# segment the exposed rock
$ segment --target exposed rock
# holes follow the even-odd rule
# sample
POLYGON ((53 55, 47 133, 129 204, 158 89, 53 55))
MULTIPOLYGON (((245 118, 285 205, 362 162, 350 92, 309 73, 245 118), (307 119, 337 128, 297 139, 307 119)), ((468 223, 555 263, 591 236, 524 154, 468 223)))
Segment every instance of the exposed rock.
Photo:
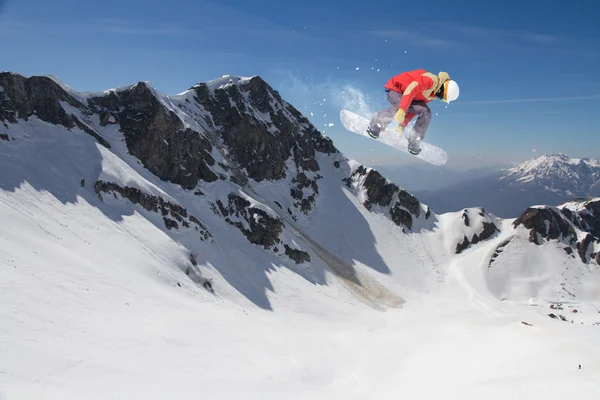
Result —
POLYGON ((458 254, 462 252, 472 244, 476 244, 480 242, 488 239, 494 235, 498 230, 497 226, 492 222, 488 222, 484 221, 482 231, 478 234, 474 234, 470 241, 465 235, 462 241, 457 244, 456 248, 455 253, 458 254))
POLYGON ((212 237, 204 225, 195 217, 189 214, 186 209, 179 205, 166 201, 161 197, 150 195, 144 192, 139 189, 128 186, 124 187, 112 182, 107 182, 99 180, 95 185, 95 191, 100 197, 102 193, 111 193, 114 195, 119 194, 134 204, 138 204, 146 210, 162 214, 165 225, 168 229, 179 229, 179 225, 177 221, 185 227, 189 227, 191 223, 195 230, 199 232, 201 240, 206 240, 212 237))
POLYGON ((356 173, 363 176, 366 172, 366 177, 363 184, 366 189, 368 202, 365 206, 370 209, 371 204, 376 204, 384 207, 390 205, 394 195, 400 189, 396 185, 387 181, 380 173, 373 169, 372 169, 367 173, 365 168, 362 166, 357 169, 356 173))
POLYGON ((426 206, 426 208, 425 219, 429 219, 431 215, 431 211, 429 206, 426 206))
POLYGON ((295 264, 300 264, 306 262, 310 262, 311 258, 309 253, 300 250, 294 249, 293 249, 286 244, 284 244, 285 252, 286 255, 291 259, 297 263, 295 264))
POLYGON ((318 174, 315 179, 308 178, 305 173, 300 172, 291 182, 297 186, 291 188, 291 196, 298 201, 293 204, 297 207, 300 208, 303 213, 308 214, 312 209, 314 205, 316 196, 318 193, 318 187, 317 180, 322 177, 318 174), (308 189, 313 193, 305 197, 304 189, 308 189))
POLYGON ((189 256, 190 263, 194 266, 196 266, 198 265, 197 261, 197 257, 195 253, 190 253, 189 256))
POLYGON ((585 222, 585 226, 582 226, 582 229, 591 233, 596 239, 600 240, 600 198, 599 200, 591 201, 586 204, 585 209, 589 212, 584 215, 580 218, 585 222))
POLYGON ((82 107, 84 106, 69 95, 53 80, 47 77, 37 76, 26 78, 17 74, 2 72, 0 76, 0 85, 3 89, 3 95, 0 94, 0 121, 7 120, 11 123, 17 123, 18 119, 28 120, 33 114, 41 120, 57 125, 61 125, 70 129, 75 125, 72 119, 65 111, 59 102, 63 101, 75 107, 82 107))
POLYGON ((231 192, 228 196, 228 203, 226 207, 220 200, 216 201, 220 211, 225 218, 226 222, 238 228, 247 238, 251 243, 262 246, 263 248, 268 249, 274 245, 281 242, 279 236, 283 230, 283 223, 280 219, 271 217, 264 211, 255 207, 250 207, 251 203, 247 200, 231 192))
POLYGON ((418 218, 420 215, 420 204, 418 200, 411 194, 403 190, 399 190, 397 198, 397 204, 399 204, 403 207, 407 209, 411 214, 418 218))
MULTIPOLYGON (((599 211, 596 208, 600 202, 589 202, 588 207, 582 211, 574 212, 566 208, 562 209, 561 212, 554 209, 544 208, 530 208, 520 217, 514 222, 515 228, 521 224, 530 230, 530 241, 539 245, 543 239, 549 240, 558 239, 567 242, 570 246, 575 248, 582 262, 587 263, 595 256, 588 256, 590 246, 593 242, 599 240, 591 233, 586 233, 582 240, 578 241, 577 233, 571 224, 572 223, 583 231, 588 230, 595 232, 597 220, 596 215, 600 215, 599 211)), ((564 249, 567 254, 572 254, 573 250, 569 250, 564 249)))
POLYGON ((456 254, 462 253, 462 251, 463 251, 469 247, 471 243, 470 242, 466 235, 463 238, 463 240, 457 244, 455 251, 456 254))
POLYGON ((466 226, 469 227, 470 225, 470 223, 468 215, 468 211, 465 209, 462 215, 462 217, 466 226))
POLYGON ((573 212, 565 207, 560 209, 564 215, 577 227, 583 231, 588 232, 594 236, 596 240, 600 240, 600 200, 594 200, 590 201, 586 201, 581 211, 573 212))
POLYGON ((364 166, 360 166, 353 172, 352 176, 343 180, 346 186, 350 188, 355 180, 358 182, 362 179, 362 185, 366 191, 367 199, 362 203, 366 208, 371 211, 374 205, 385 207, 389 207, 390 218, 398 225, 403 225, 412 230, 413 220, 413 216, 418 218, 420 215, 420 203, 415 197, 387 180, 377 171, 373 169, 368 170, 364 166))
MULTIPOLYGON (((488 268, 491 268, 493 263, 504 250, 504 249, 511 241, 511 239, 507 239, 499 245, 496 248, 492 256, 488 265, 488 268)), ((461 251, 464 250, 463 248, 461 251)))
POLYGON ((576 241, 577 235, 570 223, 565 220, 559 212, 553 209, 545 208, 528 208, 519 218, 514 221, 513 226, 516 228, 521 225, 530 230, 530 241, 536 244, 540 244, 538 234, 543 238, 547 240, 563 238, 562 239, 572 244, 576 241))
POLYGON ((167 229, 179 229, 179 225, 178 225, 177 221, 174 220, 166 217, 163 217, 164 222, 167 229))
POLYGON ((395 224, 399 226, 403 225, 407 227, 409 230, 412 229, 413 220, 411 214, 400 206, 400 203, 396 203, 396 204, 390 211, 390 215, 392 220, 395 224))
POLYGON ((56 125, 61 125, 70 130, 76 126, 93 137, 104 146, 110 148, 109 143, 90 127, 85 125, 76 117, 67 113, 61 104, 63 102, 80 109, 84 112, 86 107, 67 93, 62 87, 51 78, 40 76, 26 78, 17 74, 2 72, 0 76, 0 85, 3 89, 0 93, 0 121, 4 122, 17 123, 19 119, 27 120, 33 116, 43 121, 56 125))
POLYGON ((306 118, 290 105, 281 99, 278 93, 259 77, 254 77, 245 83, 225 86, 211 91, 206 84, 200 84, 194 87, 196 101, 212 115, 211 123, 215 126, 230 150, 230 154, 241 167, 246 169, 249 177, 259 182, 265 180, 278 180, 285 177, 286 162, 291 156, 299 170, 318 171, 320 168, 316 159, 316 152, 331 154, 338 153, 330 139, 323 137, 306 118), (270 121, 255 118, 252 109, 267 116, 270 121))
POLYGON ((577 250, 578 254, 583 262, 586 263, 589 261, 587 255, 589 247, 589 246, 594 240, 593 236, 590 234, 586 234, 583 240, 577 243, 577 250))
POLYGON ((1 134, 0 132, 0 140, 2 140, 9 141, 10 139, 8 135, 6 134, 1 134))
POLYGON ((129 152, 140 160, 146 168, 160 178, 180 185, 186 189, 193 189, 200 180, 211 182, 217 180, 217 175, 208 167, 215 164, 215 159, 211 156, 212 144, 197 132, 185 127, 180 119, 174 112, 167 109, 160 103, 150 88, 140 82, 128 90, 119 93, 122 109, 119 115, 120 126, 124 134, 129 152))

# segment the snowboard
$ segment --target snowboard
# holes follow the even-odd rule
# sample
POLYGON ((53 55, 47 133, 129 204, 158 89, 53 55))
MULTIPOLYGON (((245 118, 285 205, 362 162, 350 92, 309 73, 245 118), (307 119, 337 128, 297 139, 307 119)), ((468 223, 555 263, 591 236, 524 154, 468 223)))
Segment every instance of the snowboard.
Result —
MULTIPOLYGON (((406 136, 402 136, 393 129, 387 128, 381 132, 378 139, 371 138, 367 132, 370 120, 347 110, 340 111, 340 118, 343 126, 350 131, 355 133, 405 152, 413 156, 437 166, 444 165, 448 160, 448 155, 444 150, 436 146, 426 142, 421 141, 421 152, 417 155, 413 155, 408 152, 408 141, 406 136)), ((406 128, 404 135, 410 129, 406 128)))

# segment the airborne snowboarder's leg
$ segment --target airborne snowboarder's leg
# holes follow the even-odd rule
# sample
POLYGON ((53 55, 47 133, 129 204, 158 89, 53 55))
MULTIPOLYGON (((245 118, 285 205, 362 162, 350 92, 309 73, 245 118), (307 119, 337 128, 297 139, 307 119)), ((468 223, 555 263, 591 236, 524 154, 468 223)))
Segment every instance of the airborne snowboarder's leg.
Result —
POLYGON ((418 118, 408 137, 408 149, 411 154, 420 154, 420 141, 424 139, 431 120, 431 110, 425 102, 419 101, 413 101, 408 110, 409 112, 418 116, 418 118))
POLYGON ((387 108, 376 113, 371 122, 367 132, 371 137, 375 138, 375 139, 379 137, 379 133, 383 130, 389 125, 397 111, 399 106, 401 97, 401 93, 396 92, 392 91, 388 91, 388 101, 390 102, 391 106, 387 108))

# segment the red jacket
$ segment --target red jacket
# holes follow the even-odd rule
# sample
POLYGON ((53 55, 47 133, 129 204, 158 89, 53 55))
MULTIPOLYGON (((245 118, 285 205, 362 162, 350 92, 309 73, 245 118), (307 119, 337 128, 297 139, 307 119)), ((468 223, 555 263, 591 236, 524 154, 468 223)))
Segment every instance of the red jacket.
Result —
POLYGON ((399 107, 403 109, 407 113, 406 124, 415 116, 407 112, 413 100, 422 101, 427 103, 437 98, 436 94, 444 82, 450 79, 448 74, 444 72, 440 72, 437 76, 423 69, 420 69, 412 71, 404 72, 391 78, 385 85, 386 89, 392 90, 403 94, 399 107))

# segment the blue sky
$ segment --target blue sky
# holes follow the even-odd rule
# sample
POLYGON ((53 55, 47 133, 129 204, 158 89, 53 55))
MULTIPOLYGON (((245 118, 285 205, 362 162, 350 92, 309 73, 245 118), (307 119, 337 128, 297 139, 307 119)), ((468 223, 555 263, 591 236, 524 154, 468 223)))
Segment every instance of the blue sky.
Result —
POLYGON ((171 95, 182 91, 196 83, 227 74, 246 76, 260 75, 327 134, 346 155, 368 164, 404 164, 415 161, 405 154, 347 132, 340 125, 338 115, 341 107, 356 108, 362 98, 362 112, 373 112, 387 105, 382 87, 390 77, 402 71, 423 68, 433 72, 446 71, 461 85, 461 98, 447 107, 439 102, 430 103, 435 114, 426 140, 445 148, 450 156, 449 168, 462 169, 531 158, 544 153, 562 152, 574 157, 600 157, 600 26, 597 22, 600 3, 584 0, 569 1, 568 6, 548 1, 428 1, 424 3, 400 1, 288 1, 274 0, 164 1, 0 0, 0 69, 29 75, 53 74, 78 91, 97 91, 143 80, 151 81, 158 90, 171 95))

